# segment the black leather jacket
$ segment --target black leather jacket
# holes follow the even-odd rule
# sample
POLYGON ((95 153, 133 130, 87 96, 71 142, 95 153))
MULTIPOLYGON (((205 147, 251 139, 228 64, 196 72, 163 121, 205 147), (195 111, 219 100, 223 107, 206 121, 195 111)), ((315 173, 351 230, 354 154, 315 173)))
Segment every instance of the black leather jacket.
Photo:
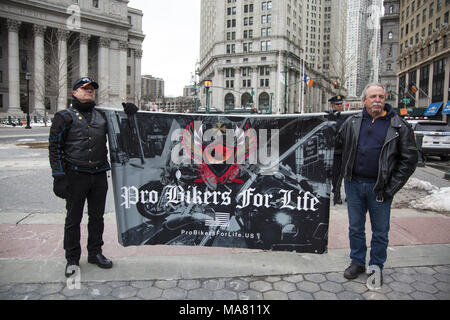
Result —
MULTIPOLYGON (((379 160, 378 176, 373 190, 377 196, 377 199, 386 201, 392 199, 395 194, 403 187, 415 170, 418 159, 418 153, 414 137, 413 131, 410 125, 397 114, 391 118, 384 144, 382 148, 379 160)), ((351 181, 354 162, 357 149, 359 136, 362 120, 362 112, 348 118, 341 127, 337 134, 336 141, 336 149, 342 151, 342 174, 344 179, 351 181)))

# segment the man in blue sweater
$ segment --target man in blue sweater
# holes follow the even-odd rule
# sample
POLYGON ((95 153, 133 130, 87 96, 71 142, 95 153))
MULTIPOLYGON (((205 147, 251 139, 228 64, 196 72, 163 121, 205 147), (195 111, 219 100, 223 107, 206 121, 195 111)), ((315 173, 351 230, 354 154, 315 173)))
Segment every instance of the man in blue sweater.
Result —
POLYGON ((381 84, 373 83, 366 86, 362 95, 362 102, 364 106, 362 112, 348 118, 340 128, 336 142, 336 148, 342 152, 342 174, 344 179, 349 221, 350 258, 352 264, 344 271, 344 277, 348 279, 355 279, 360 274, 366 271, 366 254, 367 250, 365 232, 366 213, 369 212, 372 234, 369 267, 370 271, 379 271, 382 285, 382 269, 387 258, 388 236, 390 225, 390 210, 394 194, 400 190, 415 170, 417 163, 417 150, 412 129, 409 124, 400 117, 389 104, 385 104, 385 89, 381 84))

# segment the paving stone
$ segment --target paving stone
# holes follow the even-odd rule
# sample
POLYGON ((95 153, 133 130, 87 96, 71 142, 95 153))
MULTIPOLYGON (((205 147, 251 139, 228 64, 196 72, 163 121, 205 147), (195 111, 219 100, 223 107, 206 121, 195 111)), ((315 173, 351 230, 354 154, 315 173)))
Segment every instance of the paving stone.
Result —
POLYGON ((423 274, 432 275, 436 273, 436 272, 433 268, 429 267, 414 267, 414 270, 418 272, 416 273, 423 274))
POLYGON ((18 284, 13 287, 12 292, 15 294, 20 294, 29 293, 39 289, 40 285, 38 284, 18 284))
POLYGON ((164 290, 162 296, 164 298, 166 298, 170 300, 179 300, 186 299, 187 295, 187 290, 186 290, 179 288, 171 288, 169 289, 164 290))
POLYGON ((328 292, 322 291, 320 291, 313 294, 313 295, 316 300, 338 300, 338 298, 336 294, 328 292))
POLYGON ((444 274, 436 274, 432 276, 439 281, 441 281, 445 282, 450 283, 450 275, 444 274))
POLYGON ((215 300, 236 300, 238 296, 239 295, 235 292, 231 290, 225 289, 219 289, 221 290, 214 291, 213 295, 215 300))
POLYGON ((288 300, 288 297, 287 293, 275 290, 271 290, 263 293, 263 296, 265 300, 288 300))
POLYGON ((125 286, 128 285, 128 281, 110 281, 106 283, 111 287, 114 288, 125 286))
POLYGON ((365 284, 366 283, 362 283, 351 281, 349 282, 343 284, 343 285, 346 291, 354 292, 360 294, 364 293, 365 292, 369 290, 365 284))
POLYGON ((395 281, 396 282, 401 282, 410 284, 416 281, 417 280, 413 277, 416 275, 412 275, 400 273, 397 272, 397 273, 392 274, 391 276, 395 281))
POLYGON ((437 293, 439 290, 434 286, 433 285, 422 282, 416 282, 410 285, 413 287, 418 291, 419 291, 432 294, 435 293, 437 293))
POLYGON ((264 281, 258 280, 260 281, 251 282, 249 285, 250 288, 257 291, 263 292, 268 291, 272 289, 272 285, 269 283, 264 281))
POLYGON ((270 277, 265 277, 264 280, 265 281, 272 283, 277 282, 281 280, 281 277, 275 276, 268 276, 270 277))
POLYGON ((193 300, 212 300, 213 298, 213 291, 203 288, 199 288, 197 289, 189 290, 187 298, 193 300))
POLYGON ((395 268, 393 269, 397 272, 395 273, 400 273, 409 275, 413 275, 417 274, 417 271, 412 267, 405 267, 403 268, 395 268))
POLYGON ((40 295, 35 292, 29 292, 27 293, 14 294, 9 298, 6 300, 38 300, 40 299, 40 295))
POLYGON ((307 281, 303 281, 296 284, 296 285, 299 290, 307 292, 312 293, 319 291, 320 289, 319 285, 315 283, 307 281))
POLYGON ((158 280, 160 281, 155 281, 154 286, 162 289, 166 289, 173 288, 177 286, 177 280, 158 280))
POLYGON ((390 300, 412 300, 414 299, 407 294, 400 292, 393 291, 395 292, 391 292, 386 295, 390 300))
POLYGON ((128 286, 119 287, 114 289, 111 294, 114 297, 116 297, 120 299, 125 299, 130 297, 135 296, 139 289, 135 288, 131 286, 127 285, 128 286))
POLYGON ((225 288, 225 280, 223 279, 209 279, 204 281, 202 287, 206 289, 212 290, 216 290, 225 288))
POLYGON ((239 279, 232 279, 234 280, 227 281, 226 284, 226 288, 228 288, 237 291, 247 290, 249 287, 249 283, 246 281, 239 279))
POLYGON ((80 295, 69 297, 68 300, 93 300, 93 298, 89 295, 87 295, 83 294, 85 295, 80 295))
POLYGON ((434 270, 439 273, 450 275, 450 266, 437 266, 433 267, 434 270))
POLYGON ((432 294, 423 292, 415 291, 417 292, 415 292, 409 295, 414 299, 417 300, 438 300, 432 294))
POLYGON ((63 295, 61 294, 52 294, 50 295, 43 296, 39 299, 42 300, 54 300, 59 301, 68 299, 63 295))
POLYGON ((364 300, 364 297, 360 294, 354 292, 348 291, 344 291, 337 294, 337 295, 340 300, 364 300))
POLYGON ((434 284, 435 287, 444 292, 450 292, 450 284, 446 282, 438 282, 434 284))
POLYGON ((238 295, 239 300, 262 300, 263 298, 263 294, 260 292, 253 290, 244 290, 246 291, 239 292, 238 295))
POLYGON ((304 279, 308 281, 314 282, 315 283, 319 283, 323 282, 327 280, 325 276, 321 274, 306 274, 308 275, 304 275, 304 279))
POLYGON ((136 296, 145 300, 149 300, 154 299, 161 297, 163 290, 159 288, 151 286, 151 287, 141 289, 137 292, 136 296))
POLYGON ((0 285, 0 293, 9 291, 10 290, 15 286, 12 284, 6 284, 4 285, 0 285))
POLYGON ((154 281, 143 280, 141 281, 133 281, 129 284, 133 287, 139 289, 147 288, 153 285, 154 283, 154 281))
POLYGON ((329 281, 319 284, 322 290, 332 293, 338 293, 342 291, 344 291, 344 287, 340 284, 329 281))
POLYGON ((89 289, 89 293, 93 296, 107 296, 111 294, 113 290, 109 285, 105 284, 98 284, 91 286, 89 289))
POLYGON ((414 275, 415 280, 418 281, 426 283, 431 285, 432 284, 436 283, 438 281, 433 275, 429 274, 422 274, 424 273, 420 274, 414 275))
POLYGON ((295 284, 285 281, 279 281, 275 283, 274 282, 273 286, 275 290, 281 291, 287 293, 294 291, 297 289, 295 284))
POLYGON ((196 289, 201 287, 201 282, 198 280, 179 280, 178 283, 178 287, 187 290, 196 289))
POLYGON ((69 289, 66 285, 64 288, 61 292, 64 296, 69 297, 74 297, 72 296, 87 294, 85 293, 89 290, 87 285, 82 285, 81 284, 80 289, 69 289))
POLYGON ((450 300, 450 292, 443 292, 441 291, 436 294, 434 294, 434 298, 435 297, 440 300, 450 300))
POLYGON ((301 291, 295 291, 293 292, 288 293, 288 296, 290 300, 314 300, 313 294, 301 291))
POLYGON ((47 284, 44 284, 39 287, 37 291, 39 294, 44 296, 49 295, 55 294, 59 292, 63 289, 64 285, 61 283, 51 283, 47 284))
POLYGON ((388 300, 387 296, 384 294, 380 292, 376 291, 369 291, 362 294, 365 299, 368 300, 388 300))
POLYGON ((394 282, 390 284, 390 286, 395 292, 404 293, 408 294, 413 292, 414 291, 415 291, 413 287, 407 283, 399 282, 394 282))
POLYGON ((283 280, 294 283, 300 282, 304 280, 304 279, 302 275, 291 275, 293 276, 289 276, 283 277, 283 280))
POLYGON ((338 283, 344 283, 348 281, 348 279, 344 278, 343 273, 329 273, 324 276, 328 279, 326 280, 332 281, 338 283))

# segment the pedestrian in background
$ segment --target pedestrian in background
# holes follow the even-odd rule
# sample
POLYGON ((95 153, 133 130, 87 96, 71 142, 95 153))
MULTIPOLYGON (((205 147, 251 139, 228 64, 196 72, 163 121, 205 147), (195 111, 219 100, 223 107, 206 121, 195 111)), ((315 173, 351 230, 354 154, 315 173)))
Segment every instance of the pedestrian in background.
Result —
MULTIPOLYGON (((111 268, 113 263, 102 254, 104 223, 103 218, 105 207, 108 185, 106 172, 110 169, 106 144, 107 123, 103 114, 95 109, 95 91, 100 86, 88 76, 75 81, 73 86, 71 107, 56 113, 50 129, 49 140, 49 158, 54 180, 54 191, 55 195, 66 200, 66 207, 67 211, 64 232, 64 246, 67 262, 65 272, 66 278, 76 273, 72 266, 78 266, 81 254, 80 237, 80 224, 82 220, 84 205, 87 199, 88 209, 88 239, 87 243, 88 257, 88 262, 103 268, 111 268)), ((123 103, 125 112, 130 115, 136 113, 138 109, 133 103, 123 103)))
POLYGON ((360 274, 366 271, 366 254, 367 250, 365 232, 366 213, 369 212, 372 232, 369 266, 369 271, 379 268, 382 285, 382 269, 387 258, 388 236, 390 225, 390 211, 393 197, 405 184, 416 168, 418 156, 414 135, 410 125, 399 116, 390 105, 385 103, 385 89, 381 84, 371 83, 366 86, 362 94, 362 102, 364 107, 362 112, 348 118, 342 125, 337 137, 336 147, 342 151, 342 170, 346 195, 349 223, 350 257, 351 263, 344 273, 344 277, 348 279, 355 279, 360 274))
MULTIPOLYGON (((332 187, 333 199, 334 205, 338 204, 342 204, 341 192, 342 174, 341 176, 342 157, 341 150, 337 150, 335 149, 334 153, 333 166, 332 187)), ((329 120, 336 121, 336 132, 338 132, 341 126, 345 119, 340 115, 343 110, 343 100, 346 98, 340 94, 329 99, 330 105, 329 113, 330 117, 329 120)))

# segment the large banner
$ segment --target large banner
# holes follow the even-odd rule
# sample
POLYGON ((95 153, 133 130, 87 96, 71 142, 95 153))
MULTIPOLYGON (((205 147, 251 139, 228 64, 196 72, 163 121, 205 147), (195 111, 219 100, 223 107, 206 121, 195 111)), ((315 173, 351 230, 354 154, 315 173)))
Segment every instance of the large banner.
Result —
POLYGON ((103 109, 107 117, 114 193, 119 240, 123 246, 138 245, 175 245, 232 247, 319 253, 326 253, 329 218, 331 181, 334 145, 334 124, 318 114, 277 116, 180 114, 140 112, 129 118, 123 111, 103 109))

